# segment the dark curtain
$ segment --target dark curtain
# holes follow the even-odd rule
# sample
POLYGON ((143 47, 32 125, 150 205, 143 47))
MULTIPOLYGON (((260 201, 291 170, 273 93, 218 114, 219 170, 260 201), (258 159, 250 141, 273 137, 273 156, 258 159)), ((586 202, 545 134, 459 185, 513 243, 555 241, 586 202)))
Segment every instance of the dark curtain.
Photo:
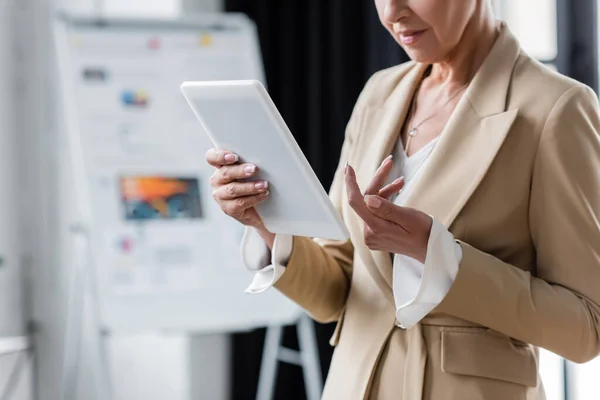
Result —
MULTIPOLYGON (((225 0, 226 11, 246 13, 257 24, 269 92, 324 187, 329 188, 339 158, 345 127, 357 97, 369 76, 377 70, 406 61, 407 57, 379 23, 373 0, 315 0, 293 1, 271 0, 225 0)), ((265 330, 260 330, 250 333, 233 335, 233 375, 232 400, 255 399, 265 330)), ((275 398, 289 400, 306 399, 300 367, 280 364, 275 398)), ((329 346, 328 341, 333 331, 333 325, 316 325, 323 375, 327 374, 333 349, 329 346)), ((297 348, 295 329, 288 328, 284 340, 286 346, 297 348)))
POLYGON ((558 53, 556 63, 560 72, 589 86, 598 92, 598 85, 600 81, 598 74, 598 30, 597 9, 598 5, 596 0, 557 0, 558 53))

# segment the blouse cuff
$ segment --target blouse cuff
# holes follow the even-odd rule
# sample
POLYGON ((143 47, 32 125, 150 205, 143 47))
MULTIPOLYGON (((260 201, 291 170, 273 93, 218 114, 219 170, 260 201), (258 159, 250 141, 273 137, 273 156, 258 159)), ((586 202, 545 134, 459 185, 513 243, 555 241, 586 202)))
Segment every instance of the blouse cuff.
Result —
POLYGON ((435 308, 444 298, 450 289, 456 277, 462 257, 462 248, 455 240, 453 235, 440 223, 434 219, 428 244, 425 264, 407 256, 395 255, 393 274, 394 295, 396 304, 396 318, 399 326, 408 329, 414 326, 435 308))
POLYGON ((246 227, 241 243, 242 259, 245 266, 250 270, 255 272, 251 285, 246 289, 246 293, 262 293, 276 283, 283 274, 292 252, 293 242, 293 235, 276 234, 272 253, 268 247, 255 229, 246 227))

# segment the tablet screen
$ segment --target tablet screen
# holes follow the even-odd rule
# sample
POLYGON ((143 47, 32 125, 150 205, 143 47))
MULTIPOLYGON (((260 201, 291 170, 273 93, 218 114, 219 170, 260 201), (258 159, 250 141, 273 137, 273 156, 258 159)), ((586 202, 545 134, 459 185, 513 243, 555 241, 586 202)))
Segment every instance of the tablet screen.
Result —
POLYGON ((301 192, 305 187, 305 179, 294 161, 290 158, 287 144, 283 141, 259 103, 249 99, 238 99, 199 101, 198 107, 206 111, 204 118, 207 126, 213 132, 219 132, 220 147, 236 152, 241 158, 241 162, 249 162, 255 164, 259 169, 259 174, 252 180, 267 180, 270 185, 270 205, 262 210, 266 217, 271 216, 284 215, 291 220, 299 221, 316 220, 325 220, 329 217, 311 198, 310 194, 301 192), (237 133, 245 134, 246 138, 241 144, 237 133))

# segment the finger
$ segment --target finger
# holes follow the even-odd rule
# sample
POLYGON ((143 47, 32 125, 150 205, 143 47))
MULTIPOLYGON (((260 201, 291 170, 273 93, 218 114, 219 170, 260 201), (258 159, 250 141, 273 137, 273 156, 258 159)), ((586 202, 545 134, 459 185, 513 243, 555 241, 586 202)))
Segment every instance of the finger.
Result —
POLYGON ((225 165, 229 165, 234 164, 239 161, 239 156, 227 150, 221 149, 216 149, 214 148, 209 150, 206 154, 206 161, 212 166, 217 168, 225 165))
POLYGON ((253 195, 244 197, 240 197, 232 200, 225 200, 220 202, 221 208, 229 215, 234 216, 238 216, 243 214, 247 210, 258 205, 266 200, 269 197, 270 193, 268 190, 264 192, 257 195, 253 195))
POLYGON ((381 198, 389 199, 394 195, 398 194, 403 188, 405 184, 404 178, 402 177, 397 179, 391 183, 387 185, 379 191, 378 196, 383 197, 381 198))
POLYGON ((377 170, 369 186, 366 188, 365 193, 367 195, 374 195, 378 193, 380 189, 384 186, 388 176, 391 171, 393 165, 392 154, 385 159, 377 170))
POLYGON ((258 181, 254 182, 232 182, 228 184, 219 186, 213 193, 213 197, 218 200, 230 200, 242 197, 254 195, 266 192, 268 189, 268 182, 264 181, 258 181))
POLYGON ((258 169, 255 165, 251 164, 237 164, 235 165, 230 165, 222 166, 215 170, 211 177, 210 182, 213 187, 216 188, 222 185, 228 184, 237 180, 245 179, 253 176, 257 174, 258 169))
POLYGON ((345 179, 347 195, 349 204, 353 209, 359 216, 362 220, 366 222, 372 220, 372 214, 369 210, 365 202, 364 197, 361 192, 357 182, 355 172, 353 168, 347 163, 346 168, 345 179))
POLYGON ((365 197, 365 203, 369 211, 378 217, 396 224, 408 231, 404 226, 405 225, 403 209, 384 198, 378 196, 370 195, 365 197))

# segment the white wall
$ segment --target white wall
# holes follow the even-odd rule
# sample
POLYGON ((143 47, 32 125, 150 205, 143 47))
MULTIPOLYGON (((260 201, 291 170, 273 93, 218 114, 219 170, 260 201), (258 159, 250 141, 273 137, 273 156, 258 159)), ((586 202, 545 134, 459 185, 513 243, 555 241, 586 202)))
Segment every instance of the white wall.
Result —
POLYGON ((570 364, 569 369, 570 382, 569 391, 569 400, 585 400, 600 399, 600 358, 597 359, 588 363, 581 365, 570 364))
POLYGON ((18 137, 16 127, 14 96, 16 92, 14 81, 15 68, 13 10, 4 0, 0 0, 0 140, 0 258, 4 260, 0 266, 0 337, 20 335, 24 334, 24 324, 21 288, 21 277, 22 271, 20 267, 22 260, 19 224, 19 199, 22 195, 19 184, 20 175, 18 169, 18 137))
MULTIPOLYGON (((4 338, 26 335, 23 285, 24 237, 21 227, 22 203, 26 199, 21 182, 26 178, 20 168, 20 154, 23 143, 18 131, 17 110, 17 83, 15 77, 18 70, 15 55, 17 49, 16 42, 18 25, 15 20, 19 10, 7 0, 0 0, 0 212, 0 257, 2 261, 0 267, 0 348, 5 342, 4 338)), ((31 398, 31 364, 28 356, 21 354, 0 354, 0 396, 4 397, 9 379, 15 373, 17 378, 13 394, 15 399, 26 400, 31 398)))

